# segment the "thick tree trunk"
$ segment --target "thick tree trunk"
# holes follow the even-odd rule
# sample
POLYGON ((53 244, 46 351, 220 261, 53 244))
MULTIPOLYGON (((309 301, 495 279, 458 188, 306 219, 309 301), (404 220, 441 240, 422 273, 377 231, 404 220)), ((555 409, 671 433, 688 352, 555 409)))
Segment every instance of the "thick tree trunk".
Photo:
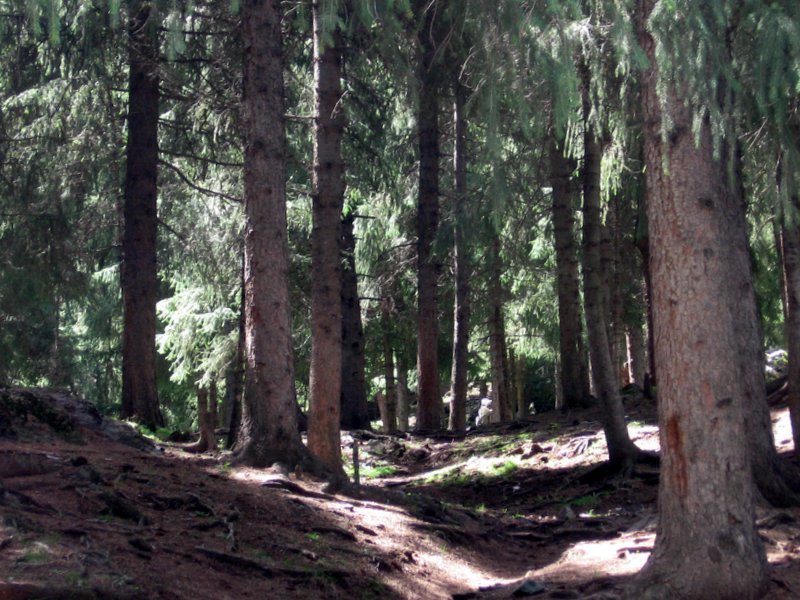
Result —
MULTIPOLYGON (((584 140, 583 189, 584 201, 584 223, 583 258, 584 292, 590 359, 597 393, 604 410, 604 430, 608 448, 609 461, 612 466, 626 472, 631 469, 638 455, 639 451, 630 439, 624 415, 624 411, 617 384, 617 370, 611 359, 603 291, 604 285, 602 277, 603 273, 601 235, 602 222, 600 200, 600 178, 601 146, 587 122, 584 140)), ((588 116, 588 106, 584 106, 584 117, 588 116)))
POLYGON ((370 423, 365 384, 364 338, 355 259, 354 213, 350 213, 341 222, 342 281, 342 353, 341 428, 370 430, 370 423))
POLYGON ((429 8, 426 0, 417 0, 416 7, 421 16, 424 10, 423 25, 419 31, 418 38, 421 50, 418 120, 419 166, 419 185, 417 215, 417 261, 418 283, 417 346, 418 397, 416 429, 422 431, 436 430, 440 428, 443 409, 439 386, 438 357, 438 285, 439 267, 433 246, 439 223, 439 95, 438 66, 436 62, 436 43, 432 37, 434 29, 434 11, 429 8))
POLYGON ((504 317, 504 293, 502 285, 502 261, 499 235, 493 231, 490 252, 490 277, 489 290, 490 314, 488 323, 490 360, 492 379, 492 421, 497 422, 509 422, 514 418, 509 390, 509 382, 504 317))
MULTIPOLYGON (((745 417, 750 389, 742 370, 742 347, 737 332, 745 320, 756 315, 740 314, 737 297, 748 292, 749 265, 732 245, 746 243, 735 235, 741 206, 726 184, 727 168, 715 161, 709 123, 703 122, 696 146, 691 114, 674 90, 667 99, 672 121, 668 143, 662 143, 660 106, 654 68, 644 76, 645 151, 656 357, 659 368, 659 416, 661 447, 661 476, 659 492, 660 525, 653 553, 637 581, 636 598, 757 598, 767 582, 764 550, 754 524, 753 482, 746 438, 745 417), (663 170, 663 159, 668 160, 669 174, 663 170)), ((643 26, 652 8, 651 0, 640 0, 640 39, 654 64, 654 42, 643 26)))
POLYGON ((588 405, 590 398, 585 349, 583 345, 578 263, 575 236, 573 198, 570 176, 574 168, 564 155, 562 146, 553 138, 550 147, 550 179, 552 190, 553 225, 556 257, 556 269, 559 321, 560 388, 563 400, 560 408, 568 410, 588 405))
POLYGON ((242 0, 242 31, 244 46, 244 81, 243 104, 245 227, 245 386, 241 430, 235 449, 238 462, 260 467, 280 461, 291 468, 307 460, 307 452, 302 444, 298 430, 288 286, 288 253, 285 184, 286 141, 285 133, 281 7, 279 0, 242 0))
POLYGON ((122 418, 133 418, 153 430, 163 424, 156 387, 156 350, 157 254, 157 187, 158 145, 157 130, 159 115, 158 45, 156 16, 149 3, 132 2, 128 37, 129 57, 128 133, 124 198, 124 212, 123 259, 121 273, 123 304, 122 377, 122 418))
POLYGON ((385 389, 383 400, 379 405, 383 429, 383 433, 390 433, 397 430, 397 395, 395 379, 394 353, 392 345, 392 333, 390 323, 391 315, 388 309, 388 303, 385 301, 382 310, 383 345, 385 389))
POLYGON ((464 237, 467 194, 467 166, 466 147, 467 125, 464 113, 466 97, 466 89, 458 80, 455 85, 454 120, 455 137, 454 160, 455 185, 454 208, 454 251, 455 291, 453 349, 451 379, 451 399, 448 429, 455 431, 466 431, 466 408, 470 305, 470 267, 467 248, 464 237))
POLYGON ((341 141, 344 128, 344 114, 341 105, 341 36, 338 31, 326 32, 323 27, 323 8, 318 0, 312 4, 316 106, 314 141, 313 180, 312 274, 311 284, 312 342, 310 376, 310 405, 308 425, 308 447, 313 456, 335 474, 344 476, 341 458, 340 419, 342 359, 342 319, 340 253, 339 241, 344 192, 344 167, 341 151, 341 141), (325 38, 332 40, 333 45, 325 46, 325 38))

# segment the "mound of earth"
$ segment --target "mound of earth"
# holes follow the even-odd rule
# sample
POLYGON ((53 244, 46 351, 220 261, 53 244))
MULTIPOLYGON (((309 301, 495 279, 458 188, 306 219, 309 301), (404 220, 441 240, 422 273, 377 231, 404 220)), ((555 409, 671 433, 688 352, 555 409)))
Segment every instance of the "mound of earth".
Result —
MULTIPOLYGON (((0 389, 0 599, 73 598, 237 599, 241 598, 388 599, 621 598, 625 583, 645 562, 654 541, 657 472, 643 472, 630 481, 590 481, 583 476, 605 456, 596 412, 543 415, 516 425, 487 427, 462 436, 385 436, 361 431, 343 435, 343 451, 349 458, 354 440, 359 448, 361 485, 336 496, 323 492, 324 483, 301 473, 231 467, 229 453, 189 454, 178 444, 154 444, 123 423, 101 417, 89 403, 56 390, 0 389)), ((773 565, 771 599, 799 597, 800 512, 762 510, 759 523, 773 565)), ((642 447, 658 447, 652 405, 629 406, 631 434, 642 447)), ((786 416, 778 411, 776 425, 786 416)))

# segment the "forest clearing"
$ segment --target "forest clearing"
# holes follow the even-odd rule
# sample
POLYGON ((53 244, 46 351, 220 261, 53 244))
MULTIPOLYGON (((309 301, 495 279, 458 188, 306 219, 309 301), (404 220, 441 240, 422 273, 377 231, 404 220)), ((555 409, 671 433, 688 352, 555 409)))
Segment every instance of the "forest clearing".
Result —
MULTIPOLYGON (((231 466, 229 451, 200 455, 183 452, 181 444, 149 442, 128 428, 102 426, 65 394, 54 393, 60 401, 47 403, 59 419, 30 415, 3 420, 0 512, 0 599, 206 599, 271 598, 463 600, 522 597, 609 600, 623 597, 625 583, 641 568, 653 546, 656 522, 657 469, 645 469, 629 480, 585 479, 604 458, 605 448, 597 409, 543 415, 515 424, 486 426, 462 436, 383 435, 360 431, 361 486, 336 495, 323 492, 325 482, 307 474, 231 466)), ((797 598, 800 593, 800 510, 772 509, 764 505, 757 510, 759 530, 771 562, 769 600, 797 598)), ((658 449, 653 402, 640 400, 626 406, 633 440, 644 447, 658 449)), ((782 452, 793 449, 786 407, 773 410, 776 439, 782 452)), ((350 434, 344 435, 343 457, 351 456, 350 434)))

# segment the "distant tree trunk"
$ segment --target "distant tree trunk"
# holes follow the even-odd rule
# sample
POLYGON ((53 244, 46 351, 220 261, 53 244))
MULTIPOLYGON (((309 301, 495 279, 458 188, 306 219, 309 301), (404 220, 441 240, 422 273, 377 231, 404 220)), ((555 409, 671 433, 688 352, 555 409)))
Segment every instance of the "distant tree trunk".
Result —
POLYGON ((631 470, 640 452, 630 439, 624 415, 624 411, 617 384, 617 370, 611 359, 606 319, 607 313, 603 291, 604 283, 602 279, 603 272, 601 236, 602 223, 600 200, 600 167, 602 152, 600 143, 588 122, 589 110, 586 87, 589 83, 584 81, 584 113, 585 125, 583 179, 584 213, 583 267, 585 306, 591 365, 597 393, 604 410, 604 430, 608 448, 609 462, 613 468, 619 468, 624 473, 631 470))
POLYGON ((341 428, 370 430, 370 423, 365 384, 364 338, 355 259, 354 213, 350 212, 341 222, 342 279, 342 359, 341 428))
POLYGON ((228 408, 226 415, 228 430, 225 447, 230 449, 235 446, 241 425, 245 366, 245 321, 244 290, 243 267, 242 269, 242 286, 240 294, 240 308, 238 322, 238 336, 236 353, 233 362, 226 371, 226 401, 228 408))
POLYGON ((528 417, 530 413, 529 405, 525 396, 524 389, 524 380, 526 361, 525 357, 520 355, 511 355, 515 358, 511 361, 512 367, 513 384, 514 393, 515 415, 516 419, 523 419, 528 417))
MULTIPOLYGON (((784 295, 785 301, 785 328, 788 356, 787 393, 795 452, 795 461, 800 463, 800 409, 800 202, 797 195, 791 194, 788 206, 782 210, 780 232, 778 243, 783 266, 784 295)), ((777 175, 779 191, 783 185, 783 162, 781 158, 777 175)), ((788 177, 794 176, 791 172, 788 177)))
POLYGON ((636 385, 643 389, 644 385, 646 366, 645 341, 643 334, 642 327, 638 325, 628 325, 626 333, 626 342, 629 377, 631 383, 636 385))
POLYGON ((394 370, 394 354, 392 344, 392 332, 390 324, 391 315, 388 306, 388 302, 384 302, 382 310, 383 343, 384 365, 385 391, 383 401, 379 405, 384 433, 390 433, 397 430, 397 413, 396 409, 397 395, 394 370))
POLYGON ((132 3, 128 37, 129 53, 128 132, 124 200, 124 232, 122 244, 123 257, 121 275, 123 302, 122 381, 122 417, 135 419, 152 430, 164 424, 159 407, 156 382, 156 350, 157 254, 157 193, 159 96, 157 23, 155 12, 149 3, 136 1, 132 3))
POLYGON ((291 468, 309 459, 299 434, 295 399, 293 353, 288 287, 288 253, 285 184, 286 141, 285 133, 281 7, 279 0, 242 0, 241 10, 244 62, 243 120, 244 144, 245 252, 245 386, 241 430, 235 449, 238 462, 258 467, 280 462, 291 468))
POLYGON ((502 261, 499 235, 493 231, 490 250, 490 275, 489 292, 490 314, 488 324, 490 361, 492 377, 492 420, 496 422, 508 422, 513 420, 513 415, 509 390, 508 368, 504 318, 504 291, 502 285, 502 261))
POLYGON ((199 453, 217 449, 217 443, 215 433, 217 414, 217 396, 216 383, 213 382, 209 387, 198 386, 196 391, 197 401, 197 411, 199 431, 199 438, 197 442, 184 448, 188 452, 195 452, 199 453))
POLYGON ((308 446, 312 455, 335 474, 343 477, 340 430, 342 357, 342 317, 340 255, 339 238, 344 195, 344 165, 341 153, 341 141, 344 128, 344 114, 341 105, 341 36, 338 30, 324 32, 322 7, 319 0, 312 3, 313 24, 314 70, 316 103, 314 135, 313 188, 312 268, 311 287, 312 339, 310 385, 310 406, 308 424, 308 446), (325 46, 326 37, 330 38, 333 45, 325 46))
POLYGON ((646 327, 647 370, 643 387, 645 394, 649 397, 654 397, 654 389, 657 384, 657 369, 655 359, 655 342, 653 324, 652 293, 652 283, 650 265, 649 234, 638 236, 636 245, 641 254, 643 263, 644 295, 645 301, 646 327))
POLYGON ((439 223, 439 94, 438 67, 436 63, 436 42, 432 38, 434 27, 434 11, 428 5, 428 0, 418 0, 415 4, 419 15, 424 13, 423 24, 417 35, 421 49, 419 102, 418 111, 419 183, 417 214, 417 257, 418 291, 417 342, 418 399, 416 429, 422 431, 440 429, 443 409, 439 385, 438 358, 438 285, 439 267, 433 246, 439 223))
MULTIPOLYGON (((754 523, 753 483, 748 445, 740 443, 748 434, 744 418, 751 389, 741 369, 743 363, 742 346, 736 330, 755 314, 739 313, 738 296, 748 293, 749 265, 735 245, 747 243, 738 234, 741 205, 727 183, 728 168, 715 160, 710 124, 703 121, 696 145, 691 112, 674 88, 665 99, 657 97, 657 73, 652 65, 644 81, 645 151, 656 357, 659 368, 659 416, 661 447, 661 475, 659 493, 659 529, 652 555, 638 578, 631 597, 732 598, 758 598, 768 582, 766 557, 754 523), (661 102, 666 99, 672 122, 667 144, 661 140, 661 102), (669 174, 663 170, 663 159, 669 160, 669 174)), ((654 65, 655 43, 643 26, 653 7, 653 0, 640 0, 638 25, 641 42, 654 65)))
POLYGON ((452 369, 451 374, 451 405, 448 425, 448 429, 455 431, 466 431, 466 410, 470 301, 470 267, 467 248, 464 237, 467 187, 467 166, 466 147, 467 123, 464 113, 466 97, 466 89, 458 80, 455 85, 454 120, 455 137, 454 160, 455 185, 454 208, 454 261, 455 283, 454 323, 452 369))
POLYGON ((397 423, 399 431, 409 431, 410 395, 408 387, 408 362, 403 351, 397 351, 397 423))
POLYGON ((573 198, 570 176, 574 168, 564 155, 562 146, 553 138, 550 148, 550 179, 552 190, 552 204, 556 259, 556 271, 559 318, 559 340, 560 376, 559 381, 563 402, 560 407, 566 410, 587 406, 590 401, 588 370, 585 364, 586 355, 583 343, 578 263, 575 236, 573 198))

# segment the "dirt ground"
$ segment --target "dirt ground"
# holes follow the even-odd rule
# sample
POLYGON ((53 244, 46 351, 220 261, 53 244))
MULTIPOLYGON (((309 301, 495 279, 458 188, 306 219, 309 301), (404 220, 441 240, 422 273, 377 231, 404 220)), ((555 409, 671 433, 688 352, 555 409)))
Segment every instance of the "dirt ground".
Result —
MULTIPOLYGON (((0 600, 44 598, 283 599, 388 599, 611 598, 624 597, 624 585, 646 562, 655 536, 658 471, 642 468, 633 479, 592 481, 586 474, 606 456, 598 412, 547 413, 510 426, 488 426, 461 436, 385 436, 359 432, 343 434, 343 453, 350 467, 354 437, 358 445, 360 486, 338 495, 325 494, 323 483, 299 473, 231 467, 229 453, 189 454, 178 445, 146 442, 123 426, 93 413, 91 407, 59 392, 7 392, 0 400, 0 600)), ((759 527, 772 565, 769 599, 800 598, 800 511, 759 508, 759 527)), ((631 434, 640 448, 658 449, 653 403, 642 400, 626 404, 631 434)), ((786 408, 777 408, 772 415, 781 452, 793 452, 786 408)))

